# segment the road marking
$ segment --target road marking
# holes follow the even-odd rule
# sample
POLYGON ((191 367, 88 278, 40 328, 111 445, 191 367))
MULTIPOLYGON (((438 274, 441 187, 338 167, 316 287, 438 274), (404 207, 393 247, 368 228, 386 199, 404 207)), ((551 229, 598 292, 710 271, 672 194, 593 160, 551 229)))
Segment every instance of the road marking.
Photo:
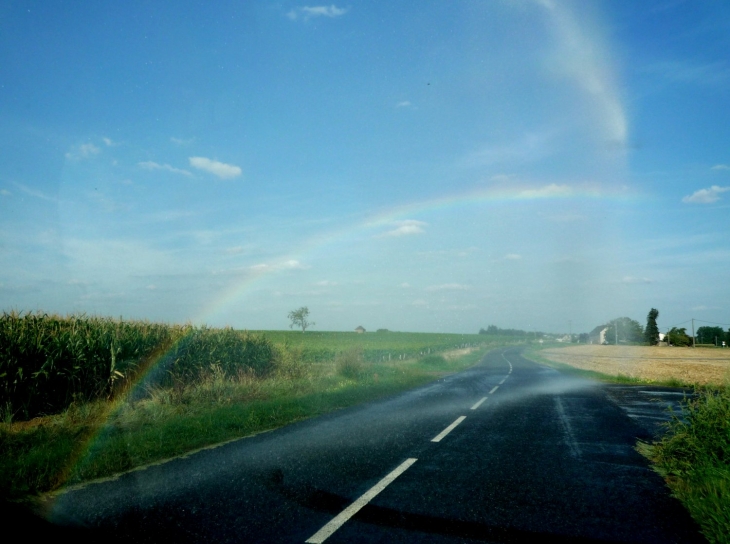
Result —
POLYGON ((507 377, 503 378, 499 383, 499 385, 501 385, 506 381, 507 377))
POLYGON ((476 403, 471 407, 471 410, 476 410, 483 402, 487 400, 488 397, 484 397, 476 403))
POLYGON ((457 426, 467 417, 465 416, 460 416, 451 424, 435 437, 430 441, 435 442, 439 442, 453 430, 457 426))
POLYGON ((582 453, 575 439, 573 432, 572 427, 563 407, 562 400, 559 396, 555 396, 555 402, 556 408, 564 428, 567 444, 573 457, 580 458, 582 453))
POLYGON ((325 525, 305 542, 311 544, 321 544, 347 521, 382 491, 413 464, 418 460, 415 458, 409 458, 367 491, 347 508, 325 525))
POLYGON ((509 373, 511 373, 513 368, 511 363, 505 356, 503 352, 502 354, 501 354, 503 358, 508 364, 510 368, 509 373))
POLYGON ((495 386, 489 393, 489 394, 493 394, 499 387, 499 385, 495 386))

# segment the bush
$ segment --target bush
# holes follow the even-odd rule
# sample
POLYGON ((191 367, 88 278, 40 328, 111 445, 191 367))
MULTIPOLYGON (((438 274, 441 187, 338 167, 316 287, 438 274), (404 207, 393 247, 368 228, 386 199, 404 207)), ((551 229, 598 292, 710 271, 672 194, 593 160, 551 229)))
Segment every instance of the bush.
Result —
POLYGON ((362 375, 364 371, 364 367, 362 350, 356 349, 352 349, 338 354, 336 362, 337 373, 344 377, 355 380, 359 379, 362 375))
POLYGON ((441 367, 447 364, 446 360, 443 356, 437 355, 430 355, 420 359, 420 363, 426 366, 433 367, 441 367))
POLYGON ((651 446, 642 448, 655 464, 659 472, 664 475, 674 494, 683 502, 702 528, 704 535, 712 542, 728 542, 727 537, 730 533, 730 449, 730 385, 719 391, 703 391, 694 399, 684 401, 685 420, 675 418, 671 423, 667 435, 659 442, 651 446))

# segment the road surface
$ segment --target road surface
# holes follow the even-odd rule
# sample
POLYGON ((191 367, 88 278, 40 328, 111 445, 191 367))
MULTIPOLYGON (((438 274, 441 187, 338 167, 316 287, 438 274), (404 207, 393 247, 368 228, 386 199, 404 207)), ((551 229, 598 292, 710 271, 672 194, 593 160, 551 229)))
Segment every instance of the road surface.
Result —
POLYGON ((93 484, 57 497, 49 516, 54 523, 87 529, 68 529, 78 537, 141 542, 420 542, 513 542, 550 540, 569 542, 703 542, 696 525, 634 448, 637 438, 648 440, 668 416, 663 409, 681 399, 681 392, 667 388, 607 385, 573 377, 524 359, 517 348, 492 351, 476 367, 400 395, 295 424, 123 476, 114 481, 93 484))

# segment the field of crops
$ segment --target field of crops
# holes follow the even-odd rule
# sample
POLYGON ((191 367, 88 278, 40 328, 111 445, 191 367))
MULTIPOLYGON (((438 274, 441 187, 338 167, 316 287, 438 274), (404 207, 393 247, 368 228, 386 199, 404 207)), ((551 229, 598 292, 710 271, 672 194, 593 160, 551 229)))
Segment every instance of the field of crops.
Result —
POLYGON ((154 387, 170 387, 194 381, 214 367, 227 376, 233 376, 242 371, 256 375, 264 375, 272 371, 276 364, 278 352, 271 342, 262 336, 228 329, 213 329, 188 325, 171 325, 79 315, 63 317, 39 313, 32 314, 4 313, 0 316, 0 407, 3 419, 27 419, 41 415, 59 412, 74 403, 110 398, 130 385, 146 379, 154 387))
POLYGON ((480 346, 503 339, 476 334, 470 335, 383 332, 358 334, 354 332, 242 331, 183 325, 174 325, 79 315, 61 316, 38 313, 19 314, 11 312, 0 315, 0 419, 17 421, 60 412, 72 404, 111 398, 127 390, 133 383, 138 395, 153 388, 183 387, 214 371, 225 377, 234 377, 241 374, 263 377, 276 370, 277 366, 295 359, 298 364, 331 362, 344 353, 355 351, 359 360, 369 363, 405 360, 456 349, 480 346))
POLYGON ((503 338, 487 338, 483 335, 475 334, 451 334, 392 332, 368 332, 359 334, 355 332, 285 331, 251 331, 257 334, 261 334, 278 346, 299 350, 302 361, 313 362, 333 361, 339 353, 352 350, 361 350, 364 360, 373 362, 380 361, 407 359, 449 350, 486 345, 487 342, 498 342, 503 338))

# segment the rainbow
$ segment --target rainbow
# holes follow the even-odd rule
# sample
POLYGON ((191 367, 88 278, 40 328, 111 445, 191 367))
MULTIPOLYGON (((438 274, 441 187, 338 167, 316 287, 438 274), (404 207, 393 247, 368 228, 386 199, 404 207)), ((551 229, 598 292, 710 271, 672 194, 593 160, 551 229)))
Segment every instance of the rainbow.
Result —
POLYGON ((258 265, 251 267, 245 277, 227 288, 205 307, 195 322, 204 323, 212 321, 228 307, 239 302, 254 286, 266 278, 284 270, 302 267, 302 260, 318 250, 362 233, 375 232, 384 228, 408 222, 419 223, 413 219, 434 212, 457 208, 488 204, 492 205, 504 203, 549 200, 631 200, 637 196, 624 187, 608 190, 594 183, 577 185, 557 184, 553 183, 537 187, 524 186, 520 187, 487 188, 483 187, 436 198, 404 204, 382 210, 362 220, 338 229, 313 236, 298 248, 271 265, 258 265))

